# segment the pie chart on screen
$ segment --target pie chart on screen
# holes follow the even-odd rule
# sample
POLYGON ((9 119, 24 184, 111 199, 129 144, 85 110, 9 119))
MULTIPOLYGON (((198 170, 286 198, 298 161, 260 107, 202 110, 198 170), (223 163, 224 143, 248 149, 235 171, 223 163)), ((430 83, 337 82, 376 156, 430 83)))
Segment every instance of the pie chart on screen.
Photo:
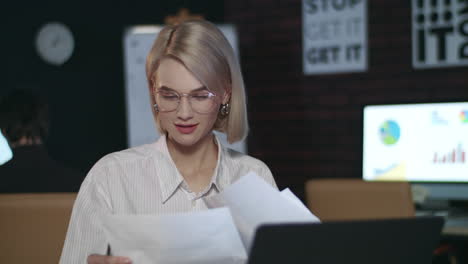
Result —
POLYGON ((468 110, 463 110, 465 111, 461 111, 460 116, 461 121, 464 123, 468 123, 468 110))
POLYGON ((382 141, 385 145, 393 145, 398 142, 398 141, 400 137, 400 128, 397 122, 396 122, 392 120, 387 120, 381 125, 379 130, 380 134, 380 137, 382 141))

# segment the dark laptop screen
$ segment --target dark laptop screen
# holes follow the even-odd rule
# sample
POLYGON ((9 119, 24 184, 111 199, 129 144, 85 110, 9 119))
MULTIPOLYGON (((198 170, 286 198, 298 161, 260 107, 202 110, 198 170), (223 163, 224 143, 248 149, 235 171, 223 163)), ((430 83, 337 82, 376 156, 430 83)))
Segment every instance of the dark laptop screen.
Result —
POLYGON ((432 253, 438 244, 443 223, 443 219, 438 217, 420 217, 414 218, 399 219, 334 222, 306 224, 264 225, 258 228, 249 257, 249 264, 278 263, 290 263, 351 264, 355 263, 364 264, 387 264, 406 264, 424 264, 431 263, 432 253))

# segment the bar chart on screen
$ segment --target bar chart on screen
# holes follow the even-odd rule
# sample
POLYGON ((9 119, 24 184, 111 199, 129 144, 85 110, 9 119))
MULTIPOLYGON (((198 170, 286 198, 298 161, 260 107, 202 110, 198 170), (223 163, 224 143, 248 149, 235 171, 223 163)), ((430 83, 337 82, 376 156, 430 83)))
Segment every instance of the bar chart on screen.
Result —
POLYGON ((439 163, 446 164, 444 163, 451 164, 464 164, 466 160, 466 152, 460 143, 457 147, 450 151, 445 153, 435 152, 434 155, 433 163, 439 163))

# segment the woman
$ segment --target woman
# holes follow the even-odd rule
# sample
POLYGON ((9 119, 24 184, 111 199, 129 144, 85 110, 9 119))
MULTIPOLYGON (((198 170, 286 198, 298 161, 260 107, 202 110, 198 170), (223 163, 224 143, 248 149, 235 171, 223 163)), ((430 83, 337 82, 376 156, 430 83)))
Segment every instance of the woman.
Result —
POLYGON ((129 258, 104 256, 109 248, 98 220, 105 214, 171 214, 208 209, 201 198, 218 193, 249 171, 253 171, 275 187, 276 185, 270 171, 264 163, 252 157, 224 148, 213 134, 213 129, 227 133, 228 142, 232 143, 243 139, 248 131, 243 79, 233 51, 223 34, 211 23, 204 21, 188 21, 178 25, 165 27, 159 34, 147 58, 146 71, 154 118, 162 136, 154 143, 110 154, 98 161, 88 174, 82 185, 75 204, 60 263, 82 263, 86 260, 90 263, 132 263, 129 258))

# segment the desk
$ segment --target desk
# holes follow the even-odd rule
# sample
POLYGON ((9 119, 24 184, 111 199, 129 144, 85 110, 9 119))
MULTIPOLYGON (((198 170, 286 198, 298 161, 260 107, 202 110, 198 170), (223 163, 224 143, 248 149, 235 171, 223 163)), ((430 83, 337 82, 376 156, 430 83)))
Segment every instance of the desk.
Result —
POLYGON ((468 217, 462 216, 464 217, 446 217, 445 225, 444 226, 442 232, 442 239, 445 240, 456 240, 462 242, 463 242, 468 245, 468 217))
POLYGON ((466 236, 468 240, 468 216, 462 215, 464 216, 445 216, 445 223, 442 234, 445 235, 466 236))
POLYGON ((416 211, 416 216, 439 216, 444 217, 445 223, 442 232, 442 236, 459 236, 468 238, 468 215, 463 215, 453 216, 449 215, 448 211, 416 211))
POLYGON ((468 240, 468 227, 444 227, 442 231, 442 235, 459 236, 466 236, 468 240))

